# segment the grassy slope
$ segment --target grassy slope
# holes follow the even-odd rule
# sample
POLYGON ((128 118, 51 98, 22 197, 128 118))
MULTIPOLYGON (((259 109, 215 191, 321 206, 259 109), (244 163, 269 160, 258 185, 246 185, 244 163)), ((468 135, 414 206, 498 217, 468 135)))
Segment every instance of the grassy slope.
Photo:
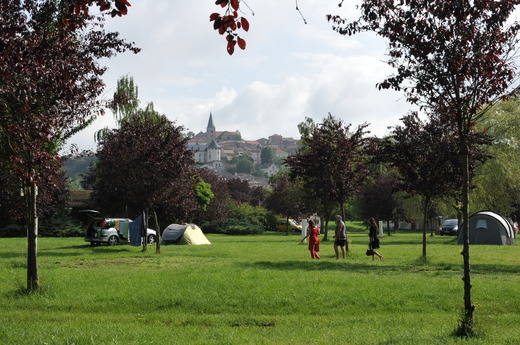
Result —
POLYGON ((212 246, 164 246, 159 256, 152 247, 146 254, 131 246, 91 247, 78 239, 40 238, 39 259, 42 293, 28 295, 19 292, 25 284, 25 239, 0 239, 0 344, 460 344, 520 344, 520 316, 518 246, 472 246, 474 298, 479 336, 468 341, 451 336, 463 306, 462 260, 459 254, 461 248, 452 237, 429 237, 428 262, 421 261, 421 235, 400 233, 382 238, 380 251, 386 258, 382 261, 373 261, 364 254, 367 243, 366 232, 352 232, 352 250, 346 261, 335 261, 331 242, 322 242, 322 260, 312 261, 305 245, 299 244, 299 236, 268 233, 261 236, 236 237, 208 234, 212 246))

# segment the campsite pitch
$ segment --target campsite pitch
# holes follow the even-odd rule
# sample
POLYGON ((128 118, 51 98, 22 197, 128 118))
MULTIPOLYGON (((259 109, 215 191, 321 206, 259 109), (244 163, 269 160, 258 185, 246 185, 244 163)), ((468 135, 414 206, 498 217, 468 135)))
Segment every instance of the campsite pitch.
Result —
POLYGON ((0 325, 0 344, 306 344, 520 344, 519 246, 471 246, 473 297, 476 307, 477 337, 466 340, 453 336, 463 305, 462 259, 456 237, 428 237, 428 260, 421 261, 421 233, 396 233, 382 238, 380 251, 386 259, 373 261, 365 255, 368 237, 362 232, 350 234, 352 250, 345 261, 335 260, 331 241, 322 241, 321 260, 311 260, 306 245, 299 244, 300 236, 295 234, 269 233, 257 236, 206 235, 212 245, 199 246, 177 245, 162 246, 162 254, 157 255, 153 247, 143 254, 140 248, 126 246, 90 246, 78 238, 39 238, 39 263, 42 292, 25 294, 26 264, 26 240, 22 238, 0 239, 0 311, 3 319, 0 325))

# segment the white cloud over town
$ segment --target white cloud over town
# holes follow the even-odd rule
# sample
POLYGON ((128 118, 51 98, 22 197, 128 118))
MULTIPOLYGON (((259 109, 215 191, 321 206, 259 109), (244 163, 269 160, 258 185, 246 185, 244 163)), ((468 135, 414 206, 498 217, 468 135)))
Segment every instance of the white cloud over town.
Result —
MULTIPOLYGON (((209 20, 209 14, 222 10, 210 0, 174 2, 170 0, 134 0, 127 17, 108 19, 107 26, 143 49, 138 55, 126 53, 105 61, 109 69, 104 79, 107 87, 105 97, 110 98, 120 77, 126 75, 132 76, 139 88, 140 99, 144 103, 153 102, 156 109, 192 132, 204 131, 211 110, 217 130, 239 130, 245 139, 256 139, 274 134, 298 137, 297 124, 310 117, 319 122, 329 113, 355 126, 368 122, 372 133, 379 136, 387 134, 387 127, 396 125, 410 107, 398 92, 376 90, 375 84, 392 72, 384 62, 384 42, 369 34, 353 37, 341 36, 332 30, 332 25, 326 21, 325 15, 331 12, 354 18, 355 10, 352 4, 338 8, 336 0, 299 0, 298 5, 308 24, 304 24, 292 1, 248 1, 254 16, 244 7, 242 15, 247 17, 251 25, 250 31, 241 35, 247 42, 246 50, 236 50, 233 56, 227 55, 224 37, 217 35, 209 20)), ((70 140, 81 148, 94 149, 93 132, 104 126, 114 127, 114 123, 109 112, 91 126, 70 140)))

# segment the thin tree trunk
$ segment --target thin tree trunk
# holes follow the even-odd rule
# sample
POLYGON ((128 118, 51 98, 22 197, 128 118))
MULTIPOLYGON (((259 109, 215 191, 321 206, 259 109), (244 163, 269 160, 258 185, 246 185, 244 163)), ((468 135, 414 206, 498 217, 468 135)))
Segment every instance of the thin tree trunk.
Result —
POLYGON ((154 208, 152 211, 153 216, 154 224, 153 226, 156 231, 156 253, 160 255, 161 247, 160 243, 161 239, 161 233, 160 228, 158 222, 157 214, 154 208))
POLYGON ((324 232, 323 242, 328 240, 328 220, 325 220, 324 222, 324 218, 320 216, 320 223, 324 232))
MULTIPOLYGON (((344 202, 342 202, 340 206, 341 210, 341 214, 342 216, 343 222, 346 222, 345 213, 344 202)), ((349 251, 348 234, 347 228, 345 223, 345 231, 346 241, 345 248, 348 253, 349 251)))
POLYGON ((428 218, 427 213, 429 205, 430 199, 430 197, 426 196, 424 197, 423 214, 423 235, 422 254, 422 258, 426 260, 427 254, 427 235, 426 237, 427 231, 427 224, 428 218))
POLYGON ((470 259, 469 228, 469 151, 466 138, 461 134, 460 148, 461 162, 463 177, 462 200, 462 217, 463 245, 463 251, 462 251, 464 266, 464 274, 463 278, 464 284, 464 315, 460 330, 463 336, 469 336, 473 331, 473 323, 474 306, 472 302, 471 288, 472 288, 471 280, 470 259))
POLYGON ((143 252, 147 251, 147 239, 148 219, 148 209, 145 209, 143 212, 143 218, 142 216, 143 221, 142 228, 142 240, 143 238, 142 244, 143 248, 142 249, 143 252))
POLYGON ((24 192, 26 200, 27 212, 27 241, 28 245, 27 258, 27 287, 28 291, 35 291, 39 289, 39 278, 37 258, 37 249, 38 227, 37 202, 37 187, 34 181, 31 181, 29 187, 25 188, 24 192))

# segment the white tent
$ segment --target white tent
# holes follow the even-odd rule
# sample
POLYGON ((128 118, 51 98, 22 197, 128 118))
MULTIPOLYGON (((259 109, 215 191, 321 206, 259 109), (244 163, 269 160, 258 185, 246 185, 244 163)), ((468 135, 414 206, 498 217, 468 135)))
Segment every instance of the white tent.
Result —
POLYGON ((165 228, 162 235, 162 243, 167 244, 187 244, 196 245, 207 244, 211 244, 205 236, 202 231, 197 225, 193 224, 171 224, 165 228))

